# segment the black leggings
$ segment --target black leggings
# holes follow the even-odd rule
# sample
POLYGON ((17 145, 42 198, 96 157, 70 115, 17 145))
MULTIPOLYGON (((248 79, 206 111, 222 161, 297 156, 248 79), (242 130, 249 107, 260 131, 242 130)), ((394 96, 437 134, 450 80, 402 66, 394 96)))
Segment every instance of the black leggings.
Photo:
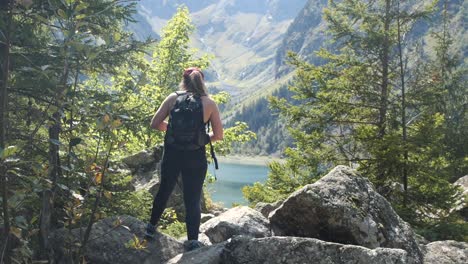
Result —
POLYGON ((192 151, 180 151, 169 147, 165 147, 161 167, 161 180, 159 189, 154 199, 151 215, 150 224, 157 225, 177 181, 179 174, 182 176, 184 203, 186 210, 186 223, 188 240, 198 240, 201 213, 200 202, 204 182, 207 170, 207 164, 205 148, 192 151))

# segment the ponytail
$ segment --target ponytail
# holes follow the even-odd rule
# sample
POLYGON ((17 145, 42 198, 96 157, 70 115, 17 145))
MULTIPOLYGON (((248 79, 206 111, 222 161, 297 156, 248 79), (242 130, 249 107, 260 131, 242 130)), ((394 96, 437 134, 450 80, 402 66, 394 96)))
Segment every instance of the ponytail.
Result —
POLYGON ((208 95, 208 94, 204 81, 204 76, 203 72, 199 69, 194 67, 192 67, 185 70, 183 75, 183 79, 180 85, 180 88, 189 92, 191 92, 199 96, 208 95))

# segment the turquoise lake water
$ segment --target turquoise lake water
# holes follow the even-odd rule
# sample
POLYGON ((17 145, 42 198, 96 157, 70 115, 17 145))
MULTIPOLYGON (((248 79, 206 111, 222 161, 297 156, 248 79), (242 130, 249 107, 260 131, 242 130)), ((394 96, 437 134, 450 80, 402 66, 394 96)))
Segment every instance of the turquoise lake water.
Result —
MULTIPOLYGON (((243 197, 241 189, 247 185, 252 185, 256 182, 265 182, 268 174, 268 167, 260 165, 230 164, 232 163, 220 163, 219 168, 216 172, 217 179, 214 183, 208 184, 208 189, 214 202, 222 203, 224 207, 231 208, 233 203, 247 205, 247 201, 243 197)), ((214 170, 213 166, 209 166, 209 171, 212 175, 214 170)))

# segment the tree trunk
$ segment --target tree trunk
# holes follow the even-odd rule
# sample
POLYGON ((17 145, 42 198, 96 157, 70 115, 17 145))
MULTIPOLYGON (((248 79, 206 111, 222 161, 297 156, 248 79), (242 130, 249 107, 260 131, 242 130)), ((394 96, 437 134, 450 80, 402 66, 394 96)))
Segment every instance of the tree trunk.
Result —
MULTIPOLYGON (((386 133, 386 116, 388 108, 388 93, 389 79, 390 57, 389 53, 390 51, 389 34, 391 18, 390 16, 391 0, 386 0, 385 3, 384 33, 384 39, 382 45, 382 50, 380 56, 382 67, 382 77, 380 89, 380 103, 379 110, 378 133, 377 138, 383 139, 386 133)), ((377 167, 377 179, 379 183, 383 183, 385 179, 385 174, 384 165, 380 162, 377 167)))
POLYGON ((400 8, 400 0, 398 0, 398 5, 397 9, 398 9, 397 19, 398 41, 399 63, 400 76, 401 86, 401 105, 402 111, 401 115, 402 123, 402 134, 403 156, 403 160, 402 177, 404 189, 404 193, 403 206, 405 207, 407 206, 408 198, 407 192, 408 186, 408 167, 407 169, 408 161, 407 136, 407 131, 406 106, 407 108, 406 101, 405 72, 404 69, 402 44, 401 33, 400 8))
MULTIPOLYGON (((68 83, 69 71, 69 47, 65 44, 63 48, 65 56, 62 76, 57 87, 54 102, 57 109, 52 115, 51 120, 53 124, 49 128, 48 135, 49 133, 49 161, 48 176, 51 183, 51 187, 43 192, 42 203, 42 207, 40 219, 40 242, 42 257, 47 257, 51 262, 52 254, 49 242, 49 238, 51 231, 53 220, 52 218, 54 210, 54 202, 57 186, 57 180, 62 174, 59 152, 60 148, 60 134, 62 129, 61 120, 61 112, 63 109, 63 102, 68 83)), ((67 39, 63 42, 67 44, 67 39)))
MULTIPOLYGON (((9 0, 0 7, 0 13, 7 13, 4 17, 6 26, 4 33, 5 38, 3 43, 0 43, 0 55, 3 60, 0 73, 0 115, 0 149, 5 149, 7 140, 6 135, 8 119, 7 121, 8 103, 8 91, 10 59, 10 46, 11 41, 10 36, 12 17, 12 9, 13 1, 9 0)), ((8 206, 8 187, 7 170, 2 160, 0 160, 0 176, 2 199, 2 205, 4 228, 3 232, 4 236, 1 245, 3 246, 0 250, 0 263, 4 263, 8 264, 11 263, 10 248, 10 218, 8 206)))

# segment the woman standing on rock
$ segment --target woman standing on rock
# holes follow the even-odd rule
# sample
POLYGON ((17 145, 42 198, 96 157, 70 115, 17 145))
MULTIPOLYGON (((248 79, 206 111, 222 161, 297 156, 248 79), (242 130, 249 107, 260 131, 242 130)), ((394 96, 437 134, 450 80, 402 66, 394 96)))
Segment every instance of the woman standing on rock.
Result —
POLYGON ((223 130, 218 108, 215 102, 209 97, 204 81, 204 74, 199 68, 191 67, 184 71, 179 91, 170 94, 163 102, 155 114, 151 122, 151 127, 161 131, 166 131, 164 142, 164 152, 161 165, 161 181, 159 190, 154 199, 150 220, 146 227, 145 238, 150 239, 154 238, 156 231, 156 226, 166 206, 167 201, 175 186, 179 173, 182 177, 184 203, 186 210, 186 222, 188 242, 187 250, 197 249, 202 245, 198 240, 201 213, 200 202, 203 185, 207 170, 207 163, 205 145, 210 142, 223 139, 223 130), (212 132, 206 134, 206 127, 211 122, 212 132), (169 116, 169 122, 164 121, 169 116))

